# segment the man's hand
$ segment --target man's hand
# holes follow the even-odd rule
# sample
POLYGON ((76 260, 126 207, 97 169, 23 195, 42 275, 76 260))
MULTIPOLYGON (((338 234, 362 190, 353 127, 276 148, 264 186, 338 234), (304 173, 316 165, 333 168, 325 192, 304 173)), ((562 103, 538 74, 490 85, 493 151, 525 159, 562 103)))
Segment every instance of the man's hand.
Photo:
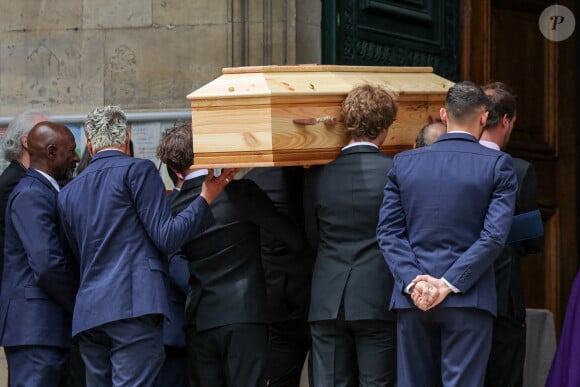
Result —
POLYGON ((202 190, 200 195, 205 199, 208 205, 212 203, 215 198, 220 194, 228 183, 232 180, 234 175, 239 171, 239 168, 230 168, 228 169, 224 169, 219 177, 214 177, 214 170, 210 169, 208 174, 204 181, 202 186, 202 190))
POLYGON ((418 275, 413 281, 414 285, 413 294, 417 285, 424 284, 420 286, 421 291, 417 297, 414 298, 412 297, 417 307, 424 311, 431 309, 443 302, 445 299, 452 291, 442 279, 438 279, 428 275, 418 275), (419 301, 419 305, 415 299, 415 298, 419 301))
POLYGON ((417 281, 414 285, 411 295, 412 300, 418 308, 424 311, 428 310, 432 305, 434 301, 438 296, 438 289, 426 281, 417 281))

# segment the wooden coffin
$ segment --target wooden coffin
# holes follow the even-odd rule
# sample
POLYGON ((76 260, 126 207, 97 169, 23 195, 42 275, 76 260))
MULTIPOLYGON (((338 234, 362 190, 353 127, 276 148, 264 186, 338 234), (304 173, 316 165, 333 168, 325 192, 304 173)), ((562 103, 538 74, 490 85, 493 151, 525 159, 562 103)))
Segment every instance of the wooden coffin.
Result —
POLYGON ((341 149, 347 142, 344 125, 340 112, 341 103, 349 91, 355 86, 366 83, 381 85, 393 94, 399 105, 397 119, 390 128, 388 137, 380 149, 384 152, 392 155, 399 151, 411 148, 419 128, 439 117, 439 109, 443 106, 447 90, 453 83, 433 73, 431 67, 379 67, 324 65, 298 65, 294 66, 272 66, 225 68, 221 76, 186 96, 191 101, 194 156, 194 164, 198 167, 234 167, 277 166, 325 164, 337 157, 341 149))

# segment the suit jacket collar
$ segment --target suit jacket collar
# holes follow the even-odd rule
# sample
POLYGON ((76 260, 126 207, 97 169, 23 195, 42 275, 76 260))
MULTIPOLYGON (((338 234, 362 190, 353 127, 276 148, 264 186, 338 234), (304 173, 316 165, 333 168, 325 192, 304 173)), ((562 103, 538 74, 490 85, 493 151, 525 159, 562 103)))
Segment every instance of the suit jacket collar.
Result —
POLYGON ((180 192, 184 192, 193 190, 197 190, 201 191, 202 184, 205 179, 206 175, 202 175, 204 176, 199 176, 192 179, 189 179, 184 181, 182 186, 180 192))
POLYGON ((23 175, 25 174, 27 170, 20 162, 16 160, 12 160, 9 165, 9 166, 7 167, 12 168, 17 171, 22 173, 23 175))
POLYGON ((358 153, 380 153, 379 149, 370 145, 356 145, 358 146, 353 146, 346 149, 342 150, 340 156, 347 155, 358 153))
POLYGON ((467 133, 457 132, 453 132, 449 133, 446 133, 441 136, 440 137, 436 142, 440 142, 450 140, 462 140, 474 142, 477 142, 477 139, 472 135, 467 133))
POLYGON ((49 180, 44 176, 33 168, 29 168, 27 171, 26 175, 30 177, 40 181, 41 183, 50 188, 53 192, 58 193, 58 192, 49 180))
POLYGON ((92 160, 96 160, 101 159, 113 157, 129 157, 129 156, 122 152, 114 149, 109 149, 111 150, 105 150, 97 152, 94 156, 92 160))

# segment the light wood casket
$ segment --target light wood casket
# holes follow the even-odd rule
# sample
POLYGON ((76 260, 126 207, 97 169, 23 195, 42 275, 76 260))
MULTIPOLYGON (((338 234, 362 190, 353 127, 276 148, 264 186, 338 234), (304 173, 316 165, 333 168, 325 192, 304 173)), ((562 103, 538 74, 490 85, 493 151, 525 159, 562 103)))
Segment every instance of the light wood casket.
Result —
POLYGON ((433 73, 431 67, 379 67, 324 65, 298 65, 294 66, 273 66, 225 68, 221 76, 186 96, 191 101, 194 160, 195 167, 241 167, 303 165, 325 164, 336 158, 346 141, 344 124, 340 112, 341 102, 353 87, 366 83, 382 86, 391 92, 397 101, 399 108, 396 120, 390 128, 388 137, 381 147, 382 151, 392 155, 399 151, 411 148, 419 129, 427 123, 437 119, 448 89, 453 83, 433 73))

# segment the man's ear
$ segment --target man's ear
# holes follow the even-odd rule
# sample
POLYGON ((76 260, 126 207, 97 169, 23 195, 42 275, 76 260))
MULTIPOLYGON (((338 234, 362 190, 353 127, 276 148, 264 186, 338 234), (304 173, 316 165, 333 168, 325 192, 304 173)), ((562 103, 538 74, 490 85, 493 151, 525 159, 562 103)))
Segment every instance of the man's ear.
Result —
POLYGON ((49 144, 46 149, 47 159, 52 160, 54 160, 56 157, 57 150, 57 146, 53 144, 49 144))
POLYGON ((480 116, 480 123, 482 127, 485 127, 489 113, 490 112, 486 111, 480 116))
POLYGON ((445 108, 441 107, 443 108, 440 108, 440 118, 443 124, 447 125, 447 117, 445 108))
POLYGON ((20 141, 22 146, 25 150, 28 150, 27 135, 24 135, 20 137, 20 141))
POLYGON ((501 122, 504 128, 505 128, 509 127, 510 121, 511 121, 507 114, 507 113, 503 115, 501 119, 501 122))
POLYGON ((94 157, 94 154, 92 144, 90 141, 91 140, 86 139, 85 142, 85 144, 89 153, 92 156, 90 157, 94 157))

